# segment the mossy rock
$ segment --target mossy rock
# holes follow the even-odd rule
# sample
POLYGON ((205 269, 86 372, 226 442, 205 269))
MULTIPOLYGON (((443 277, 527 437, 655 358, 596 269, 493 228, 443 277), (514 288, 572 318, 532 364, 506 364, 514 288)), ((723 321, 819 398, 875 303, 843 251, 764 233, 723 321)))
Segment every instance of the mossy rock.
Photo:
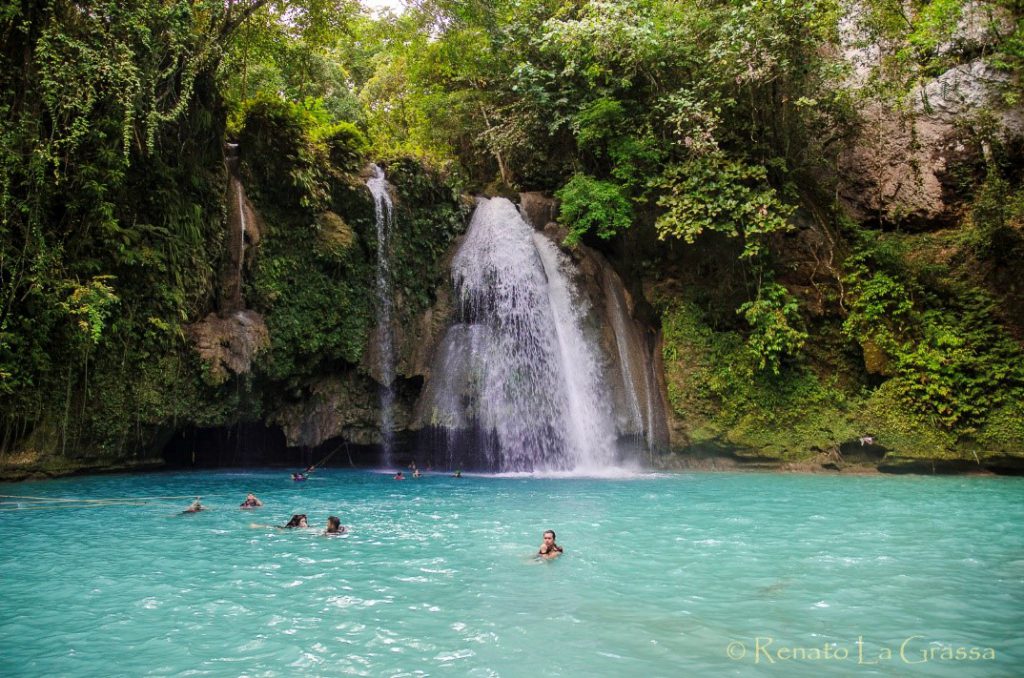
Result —
POLYGON ((339 254, 351 248, 355 244, 356 235, 353 229, 337 214, 331 211, 326 211, 319 214, 316 218, 316 224, 319 234, 321 244, 330 252, 339 254))

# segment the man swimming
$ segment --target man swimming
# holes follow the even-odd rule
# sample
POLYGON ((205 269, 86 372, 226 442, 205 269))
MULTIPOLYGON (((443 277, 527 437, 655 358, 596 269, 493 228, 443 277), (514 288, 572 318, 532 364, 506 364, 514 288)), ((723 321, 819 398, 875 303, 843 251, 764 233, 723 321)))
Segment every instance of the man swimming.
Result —
POLYGON ((563 548, 558 545, 555 540, 556 536, 554 530, 546 530, 543 534, 543 542, 538 552, 538 556, 546 559, 555 558, 563 553, 563 548))
POLYGON ((347 527, 341 525, 339 517, 331 516, 327 520, 327 528, 324 534, 330 536, 343 534, 347 533, 347 527))

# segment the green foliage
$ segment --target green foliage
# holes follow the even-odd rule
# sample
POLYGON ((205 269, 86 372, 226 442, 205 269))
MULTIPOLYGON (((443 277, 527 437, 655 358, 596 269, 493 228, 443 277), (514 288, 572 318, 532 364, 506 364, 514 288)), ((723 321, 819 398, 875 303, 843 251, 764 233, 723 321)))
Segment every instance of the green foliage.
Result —
POLYGON ((382 159, 399 194, 392 257, 402 326, 431 304, 445 274, 439 263, 465 220, 457 192, 497 182, 510 189, 560 189, 569 244, 625 234, 612 248, 652 283, 690 266, 697 286, 718 286, 739 315, 717 308, 718 330, 692 306, 670 302, 664 316, 670 393, 675 411, 696 417, 707 436, 801 451, 830 444, 858 427, 871 426, 900 450, 950 449, 964 439, 1009 450, 1020 444, 1021 355, 1013 289, 1024 215, 1017 149, 994 134, 997 111, 984 111, 961 124, 988 163, 960 170, 957 190, 972 198, 964 228, 947 236, 885 236, 853 224, 837 230, 815 211, 863 103, 879 98, 903 107, 927 78, 978 57, 1004 75, 1003 104, 1019 105, 1024 42, 1019 2, 946 0, 860 2, 851 47, 876 47, 880 62, 863 89, 853 92, 838 33, 845 6, 835 0, 734 2, 504 0, 416 2, 402 14, 373 19, 347 0, 137 2, 0 3, 0 321, 0 424, 75 448, 137 449, 153 429, 183 414, 211 425, 263 411, 278 394, 317 373, 359 364, 373 321, 373 209, 356 174, 370 155, 382 159), (224 266, 222 142, 239 141, 246 189, 267 223, 263 241, 246 269, 246 299, 266 314, 273 345, 257 366, 259 388, 242 378, 219 390, 206 386, 184 336, 188 325, 215 308, 215 272, 224 266), (827 326, 842 312, 847 340, 886 358, 873 388, 855 397, 811 373, 813 347, 793 296, 808 267, 815 288, 823 271, 836 278, 835 291, 813 317, 827 326), (960 39, 958 19, 1007 16, 983 45, 960 39), (730 248, 709 232, 740 243, 741 261, 730 248), (852 399, 866 406, 856 418, 846 411, 852 399))
POLYGON ((328 152, 328 158, 332 166, 344 172, 353 173, 358 172, 366 160, 369 149, 369 144, 364 134, 352 123, 341 121, 328 126, 317 135, 319 141, 326 145, 328 152))
POLYGON ((556 192, 555 196, 560 202, 560 219, 570 229, 564 243, 572 248, 579 243, 585 233, 594 232, 599 238, 608 239, 629 228, 632 220, 632 212, 630 203, 619 187, 613 183, 600 180, 584 174, 575 174, 568 183, 556 192))
POLYGON ((977 443, 985 449, 992 452, 1007 454, 1019 454, 1019 447, 1024 437, 1024 400, 1017 398, 1008 401, 998 408, 989 413, 984 425, 980 428, 976 435, 977 443))
POLYGON ((889 449, 902 456, 931 458, 956 457, 957 435, 933 424, 913 410, 908 408, 900 392, 899 384, 893 380, 888 380, 870 393, 864 405, 862 416, 865 430, 869 430, 889 449))
POLYGON ((718 153, 696 157, 685 163, 668 166, 663 174, 655 180, 655 185, 664 191, 657 204, 666 210, 656 221, 655 226, 661 239, 671 236, 692 243, 705 231, 718 232, 741 239, 743 246, 742 258, 752 259, 760 255, 767 237, 791 229, 787 219, 795 209, 780 199, 776 190, 767 183, 766 167, 729 159, 718 153))
POLYGON ((73 285, 66 300, 62 305, 70 317, 76 320, 76 325, 89 342, 94 345, 99 343, 107 320, 112 312, 112 308, 119 300, 112 287, 107 284, 114 276, 104 275, 95 277, 85 285, 73 285))
POLYGON ((736 311, 745 318, 751 329, 747 339, 747 345, 754 355, 760 370, 770 369, 777 376, 785 360, 796 358, 808 337, 807 333, 799 328, 801 321, 797 302, 782 285, 771 283, 762 287, 757 299, 745 303, 736 311))
POLYGON ((1019 260, 1024 250, 1024 187, 1011 188, 1010 183, 997 171, 990 171, 985 180, 977 190, 970 212, 971 239, 970 246, 982 257, 1003 263, 1007 263, 1019 260))
POLYGON ((606 144, 612 139, 620 136, 625 115, 625 110, 621 102, 608 98, 601 98, 596 100, 583 109, 575 116, 574 125, 577 142, 582 150, 601 150, 602 145, 606 144))
POLYGON ((340 177, 358 172, 365 163, 368 146, 365 136, 350 122, 332 121, 329 115, 313 101, 294 103, 272 96, 260 96, 247 102, 243 109, 243 118, 237 135, 242 157, 255 190, 262 194, 264 201, 317 210, 325 209, 329 201, 329 174, 333 172, 340 177), (288 177, 289 181, 282 182, 281 177, 288 177))
POLYGON ((989 413, 1024 390, 1024 352, 998 323, 993 300, 978 289, 945 281, 930 282, 925 276, 927 269, 916 276, 900 262, 889 259, 884 244, 861 252, 854 260, 848 279, 851 303, 844 330, 853 340, 869 340, 884 352, 892 378, 887 385, 888 390, 900 403, 904 411, 925 422, 962 434, 970 434, 985 421, 989 413), (885 270, 871 270, 885 261, 889 269, 901 272, 903 280, 885 270))
POLYGON ((468 209, 460 203, 461 188, 458 179, 409 157, 389 159, 386 164, 389 181, 396 187, 397 197, 394 216, 397 236, 392 239, 390 258, 395 298, 401 301, 396 308, 398 324, 403 327, 412 327, 420 314, 435 302, 437 289, 447 284, 450 273, 444 265, 454 239, 465 232, 468 209))
MULTIPOLYGON (((373 319, 372 306, 373 290, 370 285, 372 272, 365 263, 360 264, 362 274, 353 281, 337 276, 320 266, 311 266, 293 235, 288 243, 282 243, 261 253, 250 287, 251 303, 263 312, 271 338, 270 350, 258 361, 259 372, 272 380, 282 380, 293 387, 319 372, 324 360, 330 356, 356 365, 360 360, 373 319)), ((282 235, 285 229, 280 224, 277 231, 282 235)))

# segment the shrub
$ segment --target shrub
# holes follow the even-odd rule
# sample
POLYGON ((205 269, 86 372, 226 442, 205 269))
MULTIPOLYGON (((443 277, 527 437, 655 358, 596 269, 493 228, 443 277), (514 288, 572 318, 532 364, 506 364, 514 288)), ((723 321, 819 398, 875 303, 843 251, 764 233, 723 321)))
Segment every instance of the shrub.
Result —
POLYGON ((629 201, 616 184, 600 180, 585 174, 578 173, 554 195, 561 201, 560 218, 569 229, 564 245, 575 247, 585 234, 592 231, 601 239, 608 239, 629 228, 632 222, 632 209, 629 201))

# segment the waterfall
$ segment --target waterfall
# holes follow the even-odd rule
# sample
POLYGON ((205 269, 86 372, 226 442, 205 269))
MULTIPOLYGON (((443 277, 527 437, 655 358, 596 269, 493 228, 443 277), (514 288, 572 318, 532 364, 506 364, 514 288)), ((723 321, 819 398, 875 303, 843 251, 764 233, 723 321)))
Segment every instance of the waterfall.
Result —
POLYGON ((663 416, 655 373, 654 347, 649 345, 640 329, 630 315, 624 295, 622 282, 610 268, 604 271, 602 283, 606 302, 606 314, 611 323, 615 339, 627 407, 633 429, 652 455, 656 449, 662 448, 667 440, 667 431, 663 416))
POLYGON ((395 364, 392 328, 392 281, 388 253, 392 224, 393 207, 384 173, 380 167, 373 165, 374 174, 366 183, 375 201, 377 249, 376 285, 377 299, 377 339, 381 388, 381 432, 383 452, 382 459, 385 466, 390 466, 393 447, 393 419, 395 364))
POLYGON ((474 451, 485 456, 487 464, 502 471, 596 471, 614 464, 616 439, 612 409, 601 378, 601 353, 596 341, 583 330, 588 303, 571 281, 572 263, 551 242, 525 222, 511 202, 503 198, 478 201, 466 238, 452 261, 452 276, 456 297, 456 322, 448 329, 435 360, 434 379, 427 387, 425 423, 456 435, 475 428, 474 451))
MULTIPOLYGON (((628 412, 634 429, 642 435, 646 433, 647 428, 644 415, 637 390, 639 371, 643 371, 643 361, 639 365, 635 365, 635 359, 644 355, 639 349, 635 334, 630 326, 631 321, 627 312, 625 301, 622 297, 621 284, 614 284, 610 278, 612 273, 605 273, 603 284, 607 306, 607 314, 611 321, 618 353, 628 412)), ((645 380, 642 386, 647 386, 645 380)))
POLYGON ((239 144, 229 143, 225 145, 225 166, 228 172, 229 180, 226 201, 228 209, 227 220, 228 235, 227 244, 229 254, 221 273, 222 282, 220 303, 221 311, 225 313, 245 308, 242 292, 242 283, 248 239, 255 244, 259 239, 259 227, 253 222, 250 234, 250 212, 252 208, 247 199, 244 186, 239 175, 239 144))
POLYGON ((237 176, 233 176, 232 180, 237 198, 237 204, 239 216, 240 231, 238 257, 238 268, 240 277, 243 269, 246 244, 246 217, 244 188, 240 180, 237 176))

